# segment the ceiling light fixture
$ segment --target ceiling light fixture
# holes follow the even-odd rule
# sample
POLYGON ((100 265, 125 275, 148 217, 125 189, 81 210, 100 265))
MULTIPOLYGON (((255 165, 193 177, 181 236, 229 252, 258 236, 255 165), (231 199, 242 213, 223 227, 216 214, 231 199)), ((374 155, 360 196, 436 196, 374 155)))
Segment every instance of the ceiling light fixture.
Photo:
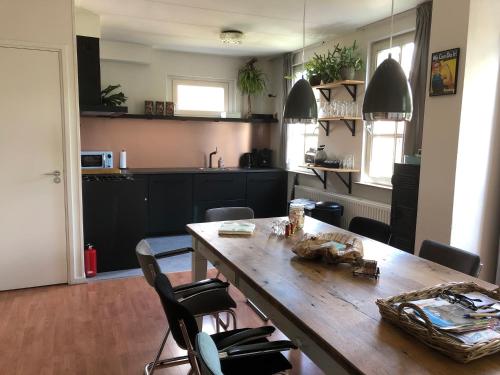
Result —
POLYGON ((242 43, 242 38, 243 40, 244 33, 238 30, 223 30, 220 34, 220 38, 223 43, 228 44, 232 44, 237 45, 242 43))
MULTIPOLYGON (((363 113, 363 120, 368 121, 410 121, 412 116, 413 107, 411 89, 407 78, 400 64, 391 57, 390 52, 388 58, 379 65, 369 83, 365 94, 362 111, 363 113)), ((393 27, 394 19, 394 0, 392 0, 391 17, 390 45, 389 52, 392 48, 393 27)))
MULTIPOLYGON (((283 120, 288 123, 316 123, 318 115, 317 114, 317 103, 311 86, 307 80, 303 77, 295 83, 288 96, 285 106, 283 120)), ((304 71, 305 37, 305 25, 306 5, 306 1, 304 0, 303 15, 303 36, 302 59, 302 71, 304 71)))

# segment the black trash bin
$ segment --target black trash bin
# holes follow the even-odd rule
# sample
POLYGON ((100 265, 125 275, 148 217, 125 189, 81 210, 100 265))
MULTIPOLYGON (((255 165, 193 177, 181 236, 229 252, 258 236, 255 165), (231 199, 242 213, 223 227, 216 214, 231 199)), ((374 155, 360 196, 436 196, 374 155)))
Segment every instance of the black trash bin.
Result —
POLYGON ((314 209, 311 211, 311 216, 316 219, 338 227, 340 227, 341 223, 341 218, 343 214, 344 207, 336 202, 317 202, 314 209))

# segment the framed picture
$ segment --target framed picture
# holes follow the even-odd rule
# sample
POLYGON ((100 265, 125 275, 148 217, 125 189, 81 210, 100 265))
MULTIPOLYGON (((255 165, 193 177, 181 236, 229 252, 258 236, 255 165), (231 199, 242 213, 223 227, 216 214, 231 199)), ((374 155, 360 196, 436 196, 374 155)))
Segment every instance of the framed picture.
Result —
POLYGON ((145 103, 145 108, 144 113, 147 115, 152 115, 153 113, 153 101, 150 100, 146 100, 145 103))
POLYGON ((166 112, 166 116, 174 116, 174 111, 175 107, 174 106, 174 102, 166 102, 165 110, 166 112))
POLYGON ((455 48, 448 50, 432 53, 431 62, 431 68, 429 92, 429 96, 436 96, 456 94, 458 65, 460 48, 455 48))

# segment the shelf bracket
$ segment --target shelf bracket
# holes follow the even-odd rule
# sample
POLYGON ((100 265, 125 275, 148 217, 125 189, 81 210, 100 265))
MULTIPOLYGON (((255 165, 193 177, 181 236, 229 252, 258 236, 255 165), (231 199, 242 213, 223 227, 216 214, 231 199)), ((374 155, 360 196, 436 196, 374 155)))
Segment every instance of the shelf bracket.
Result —
POLYGON ((323 184, 324 189, 326 190, 327 186, 327 172, 325 171, 323 171, 323 177, 321 177, 319 173, 314 169, 311 170, 314 172, 314 173, 323 184))
POLYGON ((348 180, 345 179, 340 173, 336 172, 335 173, 347 188, 348 189, 348 193, 351 194, 352 192, 352 172, 348 172, 348 180))
POLYGON ((344 84, 343 85, 348 92, 351 96, 354 102, 355 100, 356 102, 357 92, 357 87, 356 85, 344 84))
POLYGON ((355 136, 355 132, 356 128, 355 120, 342 119, 342 120, 347 127, 351 132, 352 136, 355 136))
POLYGON ((319 88, 319 90, 322 96, 329 102, 330 102, 331 92, 331 90, 329 89, 319 88))
POLYGON ((320 120, 318 120, 319 123, 321 127, 325 130, 326 136, 329 136, 330 128, 330 121, 320 120))

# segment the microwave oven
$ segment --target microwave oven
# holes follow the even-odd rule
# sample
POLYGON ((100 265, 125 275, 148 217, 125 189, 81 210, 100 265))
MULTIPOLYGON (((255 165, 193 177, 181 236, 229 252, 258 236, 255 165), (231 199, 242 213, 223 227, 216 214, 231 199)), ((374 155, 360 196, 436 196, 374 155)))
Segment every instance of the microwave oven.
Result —
POLYGON ((86 169, 113 168, 113 151, 81 151, 81 169, 86 169))

